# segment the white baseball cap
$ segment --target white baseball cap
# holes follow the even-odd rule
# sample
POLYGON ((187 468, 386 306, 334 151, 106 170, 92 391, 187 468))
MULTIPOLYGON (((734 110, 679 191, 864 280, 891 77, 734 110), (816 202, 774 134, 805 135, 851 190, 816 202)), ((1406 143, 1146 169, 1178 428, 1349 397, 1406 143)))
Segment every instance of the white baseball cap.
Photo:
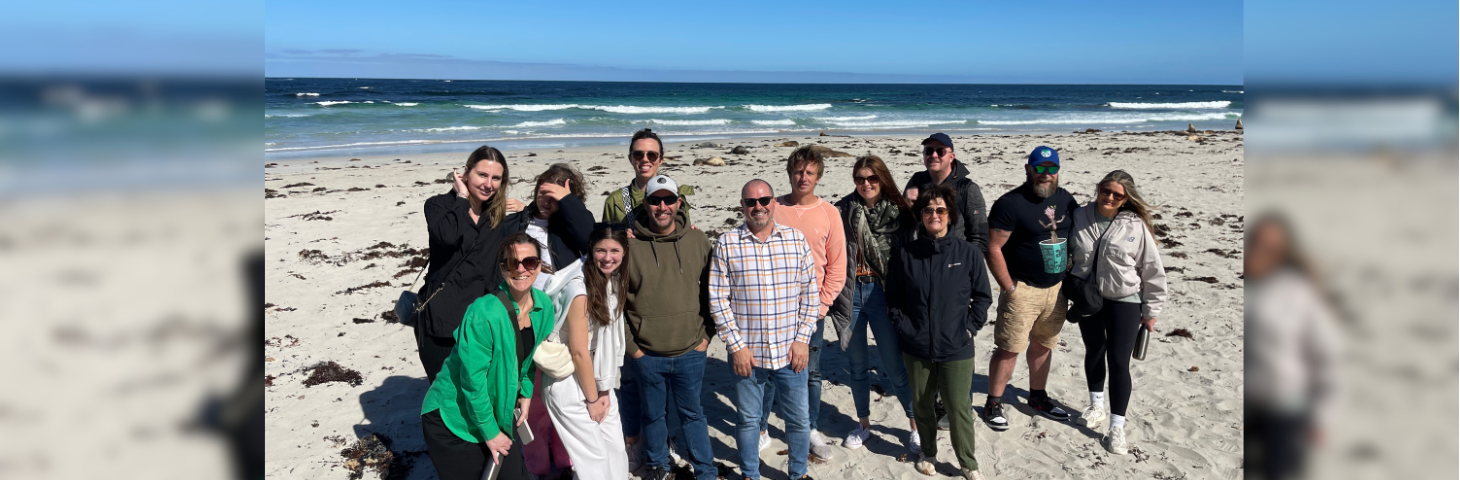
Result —
POLYGON ((676 182, 668 176, 662 175, 658 175, 649 179, 646 185, 645 196, 652 195, 661 190, 668 190, 672 192, 677 196, 678 194, 678 186, 676 182))

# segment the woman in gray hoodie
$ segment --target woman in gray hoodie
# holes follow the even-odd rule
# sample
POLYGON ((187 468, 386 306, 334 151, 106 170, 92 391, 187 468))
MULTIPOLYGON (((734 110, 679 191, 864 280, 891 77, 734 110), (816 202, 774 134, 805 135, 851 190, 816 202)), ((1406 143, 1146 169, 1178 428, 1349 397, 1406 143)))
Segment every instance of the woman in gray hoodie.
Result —
POLYGON ((1154 237, 1149 206, 1137 190, 1134 179, 1125 171, 1117 170, 1106 175, 1097 185, 1096 200, 1074 211, 1071 246, 1072 264, 1070 275, 1085 279, 1089 284, 1097 286, 1103 300, 1101 309, 1095 314, 1077 319, 1086 348, 1085 369, 1091 404, 1081 415, 1088 428, 1097 428, 1104 419, 1104 390, 1107 368, 1110 376, 1111 410, 1109 431, 1101 442, 1113 454, 1124 455, 1128 449, 1123 429, 1132 388, 1129 366, 1138 332, 1142 327, 1152 332, 1166 297, 1165 274, 1154 237))

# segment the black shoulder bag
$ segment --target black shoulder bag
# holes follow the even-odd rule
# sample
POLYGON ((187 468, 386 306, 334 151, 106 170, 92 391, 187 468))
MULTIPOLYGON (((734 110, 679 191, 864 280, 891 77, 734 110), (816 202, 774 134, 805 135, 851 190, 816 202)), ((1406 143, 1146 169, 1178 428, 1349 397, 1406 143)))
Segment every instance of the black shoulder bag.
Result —
MULTIPOLYGON (((401 292, 395 306, 394 312, 399 322, 404 325, 414 327, 418 324, 420 315, 427 303, 443 290, 447 279, 465 260, 476 249, 477 244, 481 243, 479 238, 470 249, 466 250, 453 267, 442 276, 440 284, 425 300, 421 300, 421 296, 428 286, 423 285, 420 292, 411 291, 409 287, 401 292)), ((429 268, 429 264, 423 267, 411 285, 421 278, 422 274, 429 268)))
MULTIPOLYGON (((1064 295, 1071 303, 1067 311, 1066 319, 1072 323, 1077 323, 1079 318, 1093 315, 1099 312, 1103 306, 1103 299, 1096 284, 1069 273, 1068 272, 1061 286, 1061 290, 1064 295)), ((1102 252, 1101 246, 1109 232, 1114 226, 1113 220, 1099 238, 1093 251, 1092 268, 1088 280, 1097 280, 1099 259, 1102 252)))

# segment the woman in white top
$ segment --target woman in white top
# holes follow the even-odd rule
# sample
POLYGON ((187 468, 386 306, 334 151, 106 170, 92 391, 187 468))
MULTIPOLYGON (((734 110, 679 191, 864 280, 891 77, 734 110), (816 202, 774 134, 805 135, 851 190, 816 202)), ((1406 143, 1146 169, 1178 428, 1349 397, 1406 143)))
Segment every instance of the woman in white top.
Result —
POLYGON ((1165 275, 1151 225, 1150 208, 1141 196, 1132 177, 1122 170, 1108 173, 1097 185, 1097 200, 1075 210, 1071 249, 1073 264, 1070 274, 1097 286, 1103 300, 1101 309, 1095 314, 1077 319, 1086 350, 1085 370, 1091 403, 1081 416, 1089 428, 1097 428, 1105 418, 1104 405, 1106 373, 1110 378, 1111 410, 1109 430, 1102 442, 1109 452, 1119 455, 1127 453, 1128 448, 1123 429, 1132 388, 1129 367, 1138 332, 1142 327, 1152 332, 1166 297, 1165 275))
POLYGON ((627 480, 629 468, 614 390, 617 386, 626 348, 624 316, 626 277, 622 269, 628 265, 627 237, 623 231, 601 228, 591 232, 589 257, 569 266, 553 278, 547 290, 560 312, 554 337, 568 346, 574 368, 573 375, 562 379, 545 378, 548 410, 559 435, 571 458, 576 479, 627 480))

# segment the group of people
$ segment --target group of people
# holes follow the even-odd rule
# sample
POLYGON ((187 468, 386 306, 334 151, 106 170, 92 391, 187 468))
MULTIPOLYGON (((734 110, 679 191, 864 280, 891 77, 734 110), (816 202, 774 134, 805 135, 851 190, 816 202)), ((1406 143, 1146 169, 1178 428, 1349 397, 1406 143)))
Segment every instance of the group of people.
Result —
POLYGON ((989 273, 999 289, 987 397, 979 417, 995 432, 1010 429, 1003 393, 1022 351, 1031 370, 1027 405, 1043 416, 1065 422, 1073 417, 1045 391, 1052 355, 1067 317, 1078 325, 1086 347, 1085 368, 1091 402, 1079 416, 1091 429, 1110 423, 1102 444, 1114 454, 1126 453, 1124 425, 1131 395, 1129 364, 1139 328, 1153 329, 1165 298, 1165 276, 1152 231, 1150 208, 1127 173, 1114 170, 1095 186, 1096 200, 1082 207, 1059 183, 1059 154, 1040 145, 1028 157, 1025 182, 986 207, 980 188, 956 156, 952 139, 939 132, 921 142, 926 171, 916 173, 899 192, 887 165, 875 155, 858 157, 851 171, 856 190, 833 204, 815 195, 827 165, 815 148, 797 148, 785 162, 791 192, 777 196, 769 182, 757 178, 742 186, 739 204, 744 223, 712 240, 691 222, 688 198, 695 190, 659 173, 665 153, 659 136, 645 128, 629 140, 634 180, 606 197, 599 223, 584 205, 583 180, 568 164, 553 165, 536 178, 533 200, 525 205, 508 198, 508 164, 500 151, 485 145, 472 153, 450 192, 426 200, 431 255, 416 341, 431 385, 421 410, 428 453, 441 479, 477 479, 493 468, 503 478, 529 478, 571 465, 577 478, 623 479, 645 465, 644 478, 664 480, 682 452, 699 480, 717 477, 701 397, 711 339, 723 341, 734 377, 735 436, 743 478, 760 478, 760 452, 770 444, 767 419, 774 410, 783 418, 790 479, 806 478, 808 458, 833 455, 817 428, 821 402, 823 332, 829 322, 850 362, 852 392, 858 423, 840 445, 860 449, 871 436, 869 399, 872 337, 893 392, 909 421, 906 444, 920 473, 935 475, 938 430, 948 430, 964 478, 982 479, 974 449, 974 339, 994 304, 989 273), (1073 276, 1104 298, 1096 312, 1074 319, 1060 286, 1073 276), (1107 375, 1110 388, 1110 414, 1104 413, 1107 375))

